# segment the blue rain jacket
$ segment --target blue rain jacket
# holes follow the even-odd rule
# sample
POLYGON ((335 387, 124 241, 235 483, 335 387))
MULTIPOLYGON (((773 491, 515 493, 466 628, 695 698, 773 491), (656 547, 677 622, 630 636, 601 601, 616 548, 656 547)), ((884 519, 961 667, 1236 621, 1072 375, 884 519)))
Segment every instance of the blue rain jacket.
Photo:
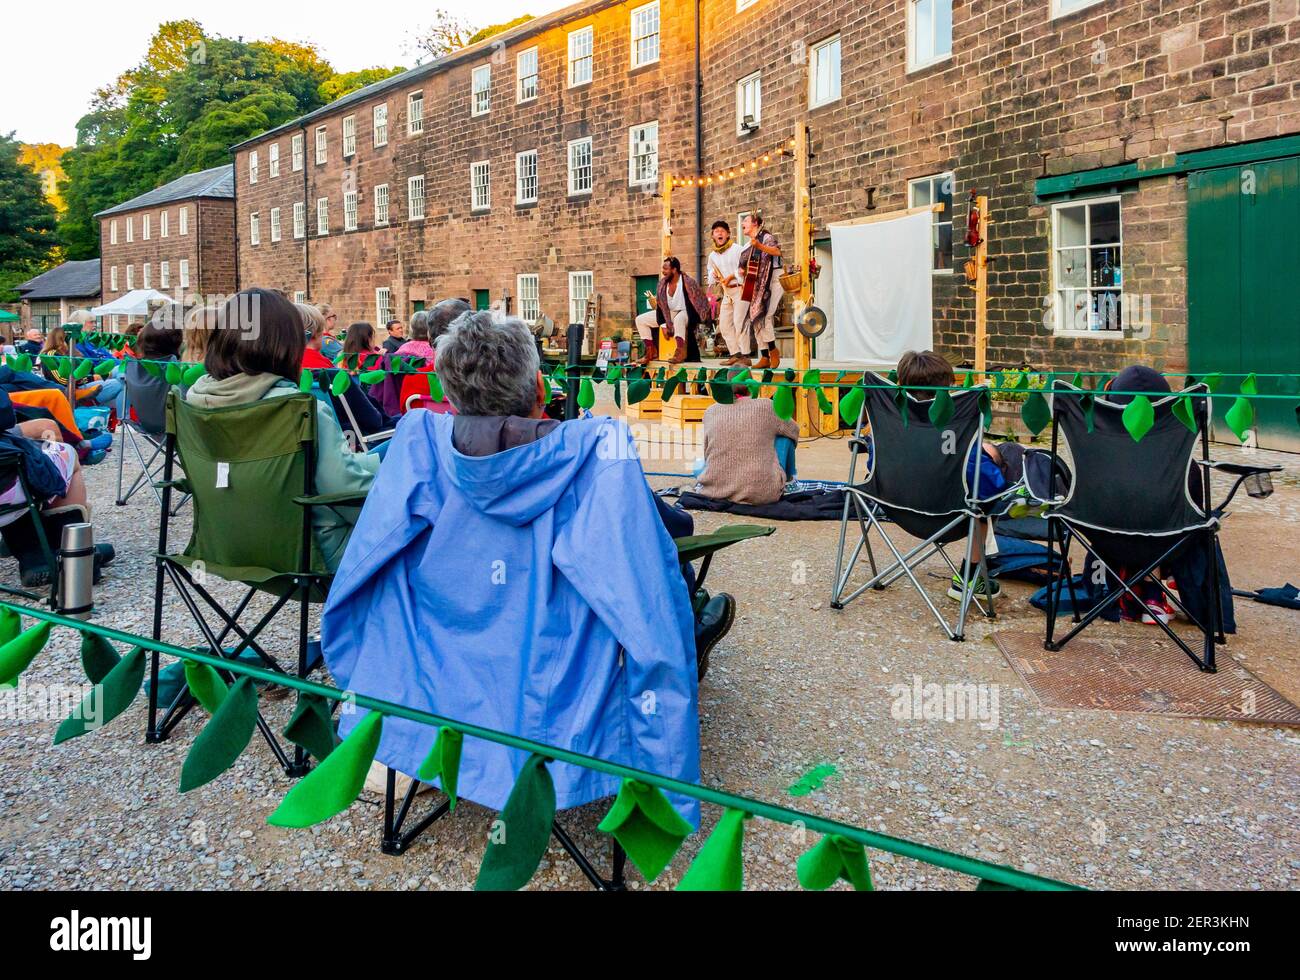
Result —
MULTIPOLYGON (((453 416, 418 410, 403 417, 346 550, 322 615, 322 644, 329 669, 342 688, 691 782, 699 777, 698 699, 693 617, 676 550, 658 514, 628 428, 610 418, 570 421, 536 442, 484 457, 465 456, 453 448, 453 416)), ((458 795, 493 809, 503 808, 527 753, 466 736, 459 775, 458 795)), ((436 730, 404 719, 385 718, 377 760, 413 777, 433 746, 436 730)), ((567 764, 551 764, 559 809, 580 805, 617 793, 619 779, 567 764)), ((679 812, 697 826, 698 803, 670 795, 679 812)), ((341 717, 340 734, 345 736, 365 712, 341 717)))

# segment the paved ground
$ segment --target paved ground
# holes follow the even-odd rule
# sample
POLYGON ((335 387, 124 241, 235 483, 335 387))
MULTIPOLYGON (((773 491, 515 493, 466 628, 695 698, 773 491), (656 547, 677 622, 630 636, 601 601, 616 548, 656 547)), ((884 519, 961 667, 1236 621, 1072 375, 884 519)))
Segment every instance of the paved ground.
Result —
MULTIPOLYGON (((835 612, 828 606, 835 525, 782 524, 774 536, 720 555, 709 585, 735 593, 741 606, 735 628, 716 652, 701 694, 703 769, 706 783, 1096 888, 1293 889, 1300 880, 1300 731, 1097 712, 1046 712, 1006 664, 990 638, 996 628, 1040 629, 1042 617, 1026 603, 1030 587, 1007 582, 998 623, 975 622, 964 645, 947 641, 914 595, 897 587, 835 612), (997 723, 896 720, 892 686, 925 683, 980 683, 998 694, 997 723), (824 778, 807 780, 797 797, 790 790, 820 766, 824 778)), ((290 785, 258 740, 223 779, 183 797, 176 791, 181 761, 202 721, 188 718, 171 744, 145 746, 143 698, 106 730, 59 747, 49 744, 63 709, 0 722, 0 888, 464 888, 473 885, 491 814, 466 804, 400 859, 379 854, 380 813, 374 796, 314 831, 284 832, 264 822, 290 785)), ((157 506, 142 496, 123 509, 111 506, 114 470, 103 464, 89 473, 100 538, 114 541, 121 556, 98 593, 101 621, 126 630, 148 632, 157 506)), ((1279 457, 1293 469, 1270 500, 1241 500, 1223 538, 1235 585, 1254 588, 1300 580, 1300 468, 1295 457, 1279 457)), ((1226 650, 1291 699, 1300 699, 1300 661, 1294 612, 1239 602, 1240 633, 1226 650)), ((808 844, 787 827, 754 821, 747 832, 747 887, 793 888, 795 859, 808 844)), ((879 888, 969 888, 971 880, 876 852, 872 866, 879 888)), ((74 638, 58 635, 27 681, 70 685, 82 682, 74 638)), ((848 461, 843 442, 823 440, 801 450, 801 476, 843 479, 848 461)), ((574 866, 554 846, 532 888, 586 888, 574 866)), ((604 808, 597 805, 568 815, 574 835, 603 859, 601 837, 593 828, 604 808)), ((178 602, 167 607, 168 638, 195 643, 178 602)), ((703 836, 696 835, 655 888, 673 885, 703 836)), ((648 462, 649 470, 683 473, 691 466, 681 459, 648 462)), ((268 705, 273 724, 283 725, 292 702, 268 705)), ((657 488, 687 482, 656 477, 657 488)), ((13 577, 13 562, 4 560, 0 574, 13 577)), ((943 584, 929 579, 941 604, 943 584)))

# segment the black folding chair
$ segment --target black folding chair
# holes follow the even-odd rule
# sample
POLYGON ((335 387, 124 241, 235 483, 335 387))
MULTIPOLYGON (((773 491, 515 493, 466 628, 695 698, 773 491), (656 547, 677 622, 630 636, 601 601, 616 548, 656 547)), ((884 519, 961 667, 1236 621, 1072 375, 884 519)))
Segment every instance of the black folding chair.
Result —
POLYGON ((1146 604, 1134 589, 1144 580, 1151 582, 1202 633, 1203 651, 1200 656, 1160 616, 1152 619, 1202 671, 1215 672, 1215 643, 1225 643, 1219 563, 1218 532, 1230 502, 1245 482, 1251 496, 1265 497, 1273 493, 1269 474, 1282 468, 1213 462, 1209 457, 1208 388, 1200 383, 1177 393, 1150 398, 1154 417, 1150 429, 1136 442, 1122 419, 1133 398, 1088 391, 1058 379, 1052 384, 1052 460, 1059 470, 1059 441, 1063 436, 1073 465, 1070 477, 1051 488, 1036 486, 1033 477, 1027 482, 1030 495, 1048 505, 1049 552, 1061 554, 1049 584, 1045 649, 1059 651, 1127 593, 1144 609, 1146 604), (1159 570, 1193 547, 1204 548, 1208 573, 1208 616, 1201 620, 1166 585, 1159 570), (1105 574, 1108 590, 1086 614, 1080 615, 1069 565, 1070 544, 1077 539, 1105 574), (1068 634, 1056 640, 1055 628, 1063 589, 1069 588, 1075 624, 1068 634), (1211 470, 1237 478, 1221 504, 1211 506, 1211 470), (1116 568, 1141 570, 1121 577, 1116 568))
MULTIPOLYGON (((0 516, 19 515, 4 526, 4 540, 15 560, 19 560, 21 554, 25 549, 39 555, 49 569, 51 586, 48 598, 27 590, 0 585, 0 592, 35 601, 47 598, 51 608, 58 609, 58 586, 57 563, 50 541, 42 512, 24 474, 20 454, 4 450, 0 454, 0 491, 8 489, 16 483, 23 488, 24 501, 0 505, 0 516)), ((78 520, 84 520, 85 508, 77 506, 59 509, 63 511, 75 511, 78 520)))
POLYGON ((839 538, 831 606, 838 611, 870 589, 880 590, 906 576, 951 640, 961 641, 972 601, 989 618, 996 616, 986 557, 982 549, 977 575, 969 575, 974 542, 983 522, 1006 511, 1019 484, 995 494, 981 493, 978 465, 973 486, 966 477, 969 455, 979 452, 984 429, 983 401, 988 389, 977 387, 951 393, 951 415, 931 421, 931 399, 920 397, 872 373, 865 374, 865 398, 850 445, 851 463, 839 538), (962 583, 960 606, 955 625, 949 623, 919 581, 914 570, 936 553, 962 583), (886 534, 881 519, 892 522, 921 542, 905 553, 886 534), (887 568, 878 569, 869 532, 876 531, 895 560, 887 568), (871 569, 871 578, 846 594, 851 577, 864 551, 871 569), (945 551, 945 546, 966 537, 965 562, 960 569, 945 551), (861 534, 846 565, 845 555, 849 524, 856 524, 861 534), (859 457, 866 452, 872 461, 865 482, 857 483, 859 457), (985 596, 979 596, 977 585, 985 582, 985 596))
MULTIPOLYGON (((126 364, 124 375, 124 398, 119 424, 122 434, 118 457, 116 506, 125 506, 135 494, 146 487, 151 488, 160 504, 162 496, 158 481, 162 479, 164 442, 166 431, 166 400, 171 387, 164 378, 150 375, 137 360, 126 364), (142 470, 124 492, 124 465, 129 445, 142 470), (130 416, 134 409, 135 419, 130 416)), ((169 513, 174 517, 190 499, 189 494, 181 494, 178 502, 169 513)))

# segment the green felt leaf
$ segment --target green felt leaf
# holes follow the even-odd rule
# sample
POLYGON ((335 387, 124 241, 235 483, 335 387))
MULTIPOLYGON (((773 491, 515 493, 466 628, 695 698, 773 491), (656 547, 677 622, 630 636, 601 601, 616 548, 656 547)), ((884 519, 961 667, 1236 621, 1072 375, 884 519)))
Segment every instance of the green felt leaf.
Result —
POLYGON ((677 373, 666 379, 663 385, 662 393, 661 397, 664 402, 670 401, 675 394, 679 386, 687 382, 687 375, 685 369, 680 369, 677 373))
POLYGON ((352 385, 351 376, 345 371, 338 371, 335 375, 331 383, 331 392, 334 396, 339 397, 343 396, 352 385))
POLYGON ((953 414, 955 406, 948 390, 938 390, 931 401, 928 412, 929 419, 932 425, 939 428, 947 424, 953 414))
POLYGON ((619 365, 610 365, 606 371, 605 382, 611 384, 615 384, 621 380, 624 376, 623 368, 619 365))
POLYGON ((727 808, 707 840, 677 886, 677 891, 743 891, 743 851, 744 823, 750 816, 743 811, 727 808))
POLYGON ((300 391, 304 393, 310 392, 314 383, 314 378, 311 370, 303 369, 300 375, 299 386, 300 391))
POLYGON ((967 371, 963 375, 962 382, 962 386, 964 389, 968 389, 972 387, 974 383, 974 372, 967 371))
POLYGON ((29 372, 32 370, 33 362, 31 355, 25 354, 19 356, 19 370, 29 372))
POLYGON ((329 701, 325 697, 307 692, 299 692, 295 709, 282 734, 294 744, 300 746, 319 761, 326 759, 340 743, 334 728, 329 701))
POLYGON ((113 358, 108 358, 93 367, 93 373, 100 377, 106 377, 114 371, 118 365, 118 361, 113 358))
POLYGON ((1034 391, 1025 401, 1021 409, 1021 419, 1032 434, 1036 436, 1047 427, 1051 420, 1051 410, 1042 392, 1034 391))
POLYGON ((986 431, 992 424, 993 419, 991 394, 989 390, 984 390, 979 393, 979 405, 983 418, 983 427, 986 431))
POLYGON ((895 404, 900 416, 903 427, 908 428, 910 424, 909 398, 906 389, 899 388, 893 396, 895 404))
POLYGON ((827 889, 840 879, 847 881, 858 891, 869 891, 874 890, 863 845, 836 834, 831 834, 824 837, 811 849, 800 857, 797 863, 797 875, 800 883, 805 889, 819 891, 827 889))
POLYGON ((202 364, 195 364, 184 370, 182 377, 182 384, 187 388, 191 387, 199 381, 206 373, 206 367, 202 364))
POLYGON ((589 410, 595 405, 596 397, 594 385, 590 378, 584 378, 581 383, 577 399, 577 403, 580 409, 589 410))
POLYGON ((774 380, 774 373, 772 370, 768 369, 762 372, 760 379, 762 385, 768 385, 774 380))
POLYGON ((39 359, 42 366, 46 371, 55 371, 58 365, 57 359, 51 355, 41 355, 39 359))
POLYGON ((450 810, 454 811, 457 801, 458 774, 464 739, 463 733, 447 727, 442 727, 428 756, 422 764, 417 773, 418 778, 425 783, 431 783, 435 778, 440 780, 439 785, 449 798, 450 810))
POLYGON ((163 379, 164 373, 159 363, 149 360, 140 360, 139 362, 145 371, 154 378, 163 379))
POLYGON ((789 421, 795 415, 795 403, 790 387, 783 385, 777 389, 773 399, 773 408, 778 418, 789 421))
POLYGON ((88 693, 81 703, 60 725, 55 734, 54 746, 104 727, 129 707, 141 690, 147 659, 144 649, 136 646, 88 693))
POLYGON ((302 828, 323 822, 347 809, 354 802, 364 786, 365 778, 374 759, 382 732, 382 713, 371 711, 333 752, 288 792, 280 805, 268 818, 268 823, 275 826, 302 828))
POLYGON ((212 666, 194 661, 184 661, 184 672, 189 691, 204 709, 211 715, 215 715, 229 694, 229 687, 212 666))
POLYGON ((80 656, 83 670, 88 680, 93 684, 100 684, 121 661, 121 657, 112 644, 100 635, 86 632, 81 635, 80 656))
POLYGON ((72 360, 70 356, 57 356, 58 373, 65 377, 69 376, 72 370, 72 360))
POLYGON ((695 378, 695 383, 700 384, 705 384, 708 380, 708 370, 702 366, 698 371, 695 378))
POLYGON ((1252 373, 1242 380, 1239 391, 1243 395, 1258 395, 1257 375, 1252 373))
POLYGON ((1192 405, 1190 396, 1184 396, 1175 400, 1171 409, 1171 413, 1187 428, 1194 433, 1198 432, 1198 427, 1192 412, 1192 405))
POLYGON ((1095 397, 1090 394, 1081 397, 1081 407, 1083 408, 1087 432, 1092 433, 1095 427, 1095 397))
POLYGON ((734 387, 728 382, 718 382, 716 381, 709 384, 709 392, 714 401, 720 404, 729 405, 734 403, 734 387))
POLYGON ((854 386, 840 400, 839 407, 840 417, 846 426, 852 428, 857 426, 861 410, 865 400, 865 393, 863 388, 854 386))
POLYGON ((1221 386, 1223 375, 1217 371, 1206 375, 1202 380, 1211 394, 1216 393, 1221 386))
POLYGON ((1154 410, 1149 398, 1144 395, 1138 395, 1127 405, 1122 414, 1122 420, 1125 427, 1135 442, 1140 442, 1154 424, 1154 410))
POLYGON ((475 886, 478 891, 507 891, 522 888, 532 877, 546 850, 553 826, 556 803, 554 785, 543 757, 533 754, 526 762, 503 809, 494 823, 475 886))
POLYGON ((178 385, 183 381, 184 371, 181 365, 177 362, 172 361, 167 364, 165 372, 165 379, 169 385, 178 385))
POLYGON ((834 411, 834 406, 822 388, 818 388, 815 392, 819 410, 822 415, 831 415, 834 411))
POLYGON ((1029 389, 1030 385, 1028 373, 1020 372, 1018 380, 1013 390, 1020 391, 1025 391, 1029 389))
POLYGON ((622 385, 616 383, 613 387, 613 396, 617 407, 621 410, 623 407, 623 392, 622 385))
POLYGON ((1225 415, 1225 420, 1228 426, 1234 433, 1240 442, 1245 442, 1249 433, 1254 425, 1255 415, 1253 405, 1247 397, 1238 397, 1225 415))
POLYGON ((387 375, 383 370, 373 370, 364 372, 358 375, 358 379, 362 384, 371 385, 377 384, 383 381, 387 375))
POLYGON ((179 791, 183 793, 207 784, 230 768, 248 745, 257 722, 258 698, 255 684, 250 677, 240 677, 195 739, 182 767, 179 791))
POLYGON ((431 398, 435 401, 441 402, 446 400, 445 392, 442 386, 439 378, 436 372, 430 372, 428 378, 428 384, 431 398))
POLYGON ((1012 886, 986 879, 980 879, 975 890, 978 892, 1016 892, 1020 890, 1012 886))
MULTIPOLYGON (((11 609, 3 608, 0 612, 0 648, 18 636, 21 632, 21 617, 11 609)), ((15 678, 0 684, 0 689, 16 687, 18 682, 15 678)))
POLYGON ((651 391, 651 382, 643 378, 628 383, 627 400, 629 404, 636 404, 646 399, 649 395, 651 391))
POLYGON ((0 685, 17 679, 36 658, 48 642, 51 626, 49 622, 41 622, 16 636, 0 647, 0 685))
POLYGON ((653 882, 667 866, 693 828, 673 807, 661 790, 637 780, 623 779, 615 803, 598 826, 599 831, 613 835, 648 882, 653 882))

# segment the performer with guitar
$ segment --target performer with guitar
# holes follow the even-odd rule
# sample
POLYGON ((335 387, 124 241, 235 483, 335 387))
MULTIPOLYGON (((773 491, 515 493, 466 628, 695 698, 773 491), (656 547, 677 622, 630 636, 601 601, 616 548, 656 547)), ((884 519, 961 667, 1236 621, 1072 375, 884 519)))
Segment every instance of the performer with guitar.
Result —
MULTIPOLYGON (((762 356, 754 366, 761 369, 779 367, 780 357, 775 338, 775 316, 784 292, 780 284, 781 249, 774 235, 764 229, 762 216, 752 212, 743 219, 741 229, 749 244, 740 255, 740 271, 744 273, 741 302, 747 306, 741 338, 742 346, 748 345, 750 350, 762 349, 762 356)), ((743 364, 749 359, 742 357, 737 362, 743 364)))

